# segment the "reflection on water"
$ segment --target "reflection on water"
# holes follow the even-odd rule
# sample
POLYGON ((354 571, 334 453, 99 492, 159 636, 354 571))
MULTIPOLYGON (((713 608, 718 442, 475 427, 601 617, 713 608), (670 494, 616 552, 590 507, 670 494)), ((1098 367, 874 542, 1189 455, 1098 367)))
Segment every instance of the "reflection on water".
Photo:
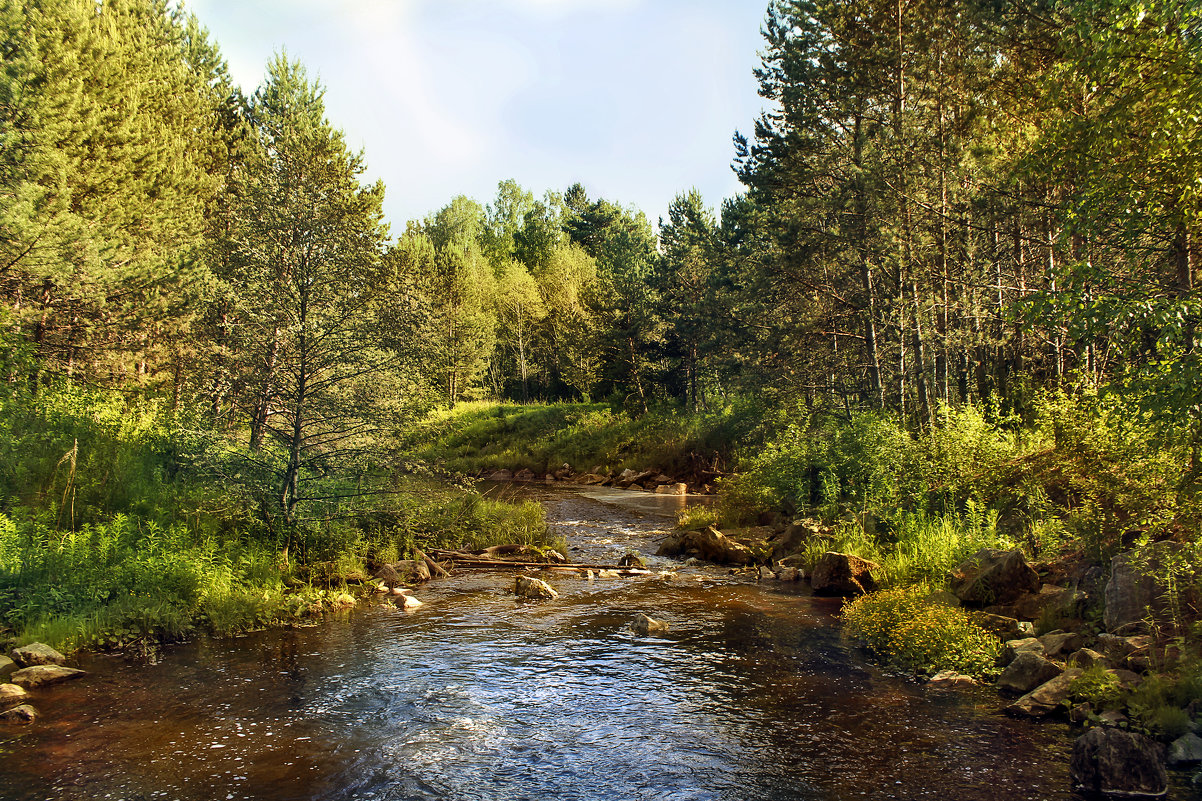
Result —
MULTIPOLYGON (((1060 726, 1033 726, 996 715, 994 696, 943 695, 883 674, 847 648, 831 625, 837 604, 808 596, 798 587, 743 584, 715 569, 687 572, 672 580, 551 578, 562 598, 546 604, 517 603, 508 592, 510 576, 475 573, 428 586, 416 614, 375 608, 318 627, 182 646, 152 667, 123 667, 114 660, 91 659, 92 677, 41 695, 42 721, 4 741, 0 755, 0 797, 16 799, 808 799, 1065 799, 1067 741, 1060 726), (663 637, 639 638, 626 628, 639 611, 670 621, 672 629, 663 637)), ((551 518, 577 543, 579 557, 599 561, 631 546, 651 552, 665 522, 562 491, 538 490, 551 518)))

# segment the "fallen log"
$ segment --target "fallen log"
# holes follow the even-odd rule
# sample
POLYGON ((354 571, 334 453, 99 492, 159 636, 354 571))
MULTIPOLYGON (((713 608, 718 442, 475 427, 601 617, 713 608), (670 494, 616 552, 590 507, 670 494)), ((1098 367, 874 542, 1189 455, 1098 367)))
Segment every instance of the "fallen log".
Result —
POLYGON ((609 570, 624 576, 651 575, 653 571, 617 565, 603 565, 580 563, 564 563, 521 561, 486 558, 463 552, 431 549, 429 553, 442 561, 449 561, 452 567, 483 569, 535 569, 580 572, 609 570))

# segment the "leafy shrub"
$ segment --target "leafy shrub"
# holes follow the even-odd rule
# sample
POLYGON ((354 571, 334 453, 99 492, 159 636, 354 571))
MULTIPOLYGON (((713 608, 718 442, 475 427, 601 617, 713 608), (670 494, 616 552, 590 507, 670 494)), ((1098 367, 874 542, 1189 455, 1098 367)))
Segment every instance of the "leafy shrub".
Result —
POLYGON ((996 637, 972 621, 964 610, 926 601, 927 589, 921 585, 883 590, 860 597, 845 605, 842 614, 846 633, 860 640, 877 656, 892 666, 911 672, 936 672, 942 670, 953 670, 979 678, 992 674, 1000 643, 996 637))

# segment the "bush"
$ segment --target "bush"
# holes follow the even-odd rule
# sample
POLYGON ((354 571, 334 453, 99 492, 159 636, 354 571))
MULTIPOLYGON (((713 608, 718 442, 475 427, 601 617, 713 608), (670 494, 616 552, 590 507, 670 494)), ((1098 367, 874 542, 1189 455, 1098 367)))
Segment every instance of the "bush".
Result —
POLYGON ((884 590, 862 596, 846 604, 842 613, 846 633, 862 641, 870 651, 890 665, 909 672, 933 672, 952 670, 979 678, 992 674, 1001 643, 994 635, 973 622, 964 610, 926 601, 927 587, 911 586, 884 590))

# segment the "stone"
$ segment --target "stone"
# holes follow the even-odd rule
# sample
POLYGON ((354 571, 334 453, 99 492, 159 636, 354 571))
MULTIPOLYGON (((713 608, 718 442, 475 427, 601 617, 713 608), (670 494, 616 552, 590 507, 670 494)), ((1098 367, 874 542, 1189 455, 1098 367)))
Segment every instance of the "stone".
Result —
POLYGON ((597 473, 589 473, 576 479, 578 483, 586 485, 598 485, 602 484, 608 480, 607 476, 597 473))
POLYGON ((43 643, 35 642, 12 650, 9 656, 21 667, 28 667, 40 665, 63 665, 66 661, 66 657, 58 651, 43 643))
POLYGON ((23 703, 28 694, 25 689, 17 685, 9 683, 0 684, 0 708, 4 708, 23 703))
POLYGON ((1086 648, 1082 648, 1071 655, 1067 661, 1068 665, 1085 669, 1095 665, 1099 665, 1104 668, 1108 668, 1112 667, 1108 659, 1102 654, 1094 650, 1086 648))
POLYGON ((1018 639, 1026 636, 1027 631, 1016 618, 987 612, 977 612, 972 614, 972 619, 979 625, 1004 640, 1018 639))
POLYGON ((1028 620, 1038 619, 1046 613, 1060 619, 1079 618, 1089 596, 1082 591, 1044 583, 1038 593, 1024 595, 1016 600, 1013 605, 1016 617, 1028 620))
POLYGON ((939 605, 957 608, 961 606, 961 601, 955 594, 947 590, 940 590, 926 595, 924 600, 927 604, 934 605, 939 605))
POLYGON ((1202 763, 1202 738, 1193 732, 1189 732, 1175 740, 1169 745, 1167 761, 1170 767, 1180 767, 1194 765, 1202 763))
POLYGON ((959 673, 953 670, 945 670, 937 673, 930 679, 928 683, 932 688, 943 689, 952 689, 976 686, 976 681, 970 676, 959 673))
POLYGON ((1005 708, 1008 714, 1023 717, 1041 718, 1056 712, 1069 697, 1071 682, 1084 672, 1078 668, 1069 668, 1060 675, 1048 681, 1027 693, 1005 708))
POLYGON ((423 602, 411 595, 405 595, 401 596, 397 601, 397 606, 406 610, 415 609, 423 605, 423 602))
POLYGON ((688 484, 678 483, 663 484, 656 487, 655 494, 684 496, 688 493, 688 484))
POLYGON ((1017 695, 1023 695, 1059 676, 1064 670, 1032 650, 1026 650, 1017 654, 1014 660, 1010 662, 998 679, 997 683, 1000 690, 1017 695))
POLYGON ((1045 652, 1048 657, 1054 657, 1073 652, 1080 649, 1084 643, 1084 635, 1075 632, 1053 631, 1042 635, 1038 639, 1044 646, 1045 652))
POLYGON ((517 576, 515 582, 514 593, 521 598, 540 600, 557 598, 559 594, 545 582, 539 579, 523 576, 517 576))
POLYGON ((802 571, 795 567, 781 567, 776 572, 777 579, 783 582, 795 582, 800 581, 803 577, 802 571))
POLYGON ((28 724, 34 722, 38 716, 37 710, 33 707, 27 704, 23 704, 0 713, 0 723, 13 724, 28 724))
POLYGON ((488 476, 488 480, 495 481, 507 481, 512 479, 513 475, 509 469, 502 469, 494 472, 488 476))
POLYGON ((858 595, 874 591, 877 587, 870 571, 879 569, 879 565, 850 554, 828 551, 817 560, 811 576, 811 587, 816 594, 825 595, 849 596, 858 595))
POLYGON ((1072 707, 1069 711, 1069 721, 1076 724, 1082 724, 1086 722, 1093 713, 1092 703, 1087 702, 1083 702, 1072 707))
POLYGON ((38 665, 17 670, 11 677, 11 682, 27 690, 39 687, 60 683, 81 677, 86 674, 84 670, 57 665, 38 665))
POLYGON ((380 582, 388 589, 393 589, 405 582, 395 567, 390 564, 382 564, 374 569, 371 574, 376 580, 380 582))
POLYGON ((8 657, 0 655, 0 680, 6 677, 19 668, 14 661, 8 657))
POLYGON ((630 627, 633 632, 640 635, 645 636, 651 633, 668 631, 670 627, 667 622, 654 619, 645 614, 640 613, 633 620, 630 627))
POLYGON ((771 567, 764 565, 760 565, 757 570, 758 580, 761 581, 772 581, 777 580, 777 574, 771 567))
MULTIPOLYGON (((1117 555, 1111 560, 1111 575, 1105 587, 1103 623, 1107 631, 1114 632, 1129 624, 1142 623, 1149 615, 1163 622, 1169 622, 1167 588, 1157 576, 1165 573, 1164 565, 1179 555, 1182 545, 1171 541, 1163 541, 1150 545, 1138 552, 1131 551, 1117 555)), ((1180 577, 1179 581, 1185 582, 1188 577, 1180 577)))
POLYGON ((609 569, 599 569, 596 574, 597 578, 619 578, 621 574, 617 570, 609 569))
POLYGON ((996 604, 1011 604, 1025 594, 1038 591, 1042 585, 1039 576, 1027 562, 1021 551, 983 548, 957 568, 952 577, 952 590, 963 603, 974 606, 986 606, 996 604))
POLYGON ((647 569, 647 562, 639 555, 633 552, 627 552, 618 563, 623 566, 636 568, 647 569))
POLYGON ((1070 781, 1075 792, 1132 799, 1152 799, 1165 797, 1167 790, 1167 775, 1160 746, 1152 740, 1140 734, 1109 727, 1097 727, 1089 730, 1074 742, 1070 765, 1070 781))
POLYGON ((1124 726, 1129 723, 1129 718, 1120 710, 1106 710, 1099 714, 1098 718, 1102 725, 1115 727, 1124 726))
POLYGON ((697 557, 703 560, 720 564, 747 565, 752 562, 752 553, 747 547, 729 538, 715 528, 711 526, 703 530, 679 532, 670 536, 663 541, 657 551, 657 555, 668 556, 676 556, 686 554, 697 557))
POLYGON ((1006 641, 996 663, 1003 668, 1008 665, 1016 658, 1019 653, 1026 652, 1032 652, 1044 657, 1045 653, 1044 645, 1036 638, 1027 636, 1027 638, 1015 639, 1006 641))

